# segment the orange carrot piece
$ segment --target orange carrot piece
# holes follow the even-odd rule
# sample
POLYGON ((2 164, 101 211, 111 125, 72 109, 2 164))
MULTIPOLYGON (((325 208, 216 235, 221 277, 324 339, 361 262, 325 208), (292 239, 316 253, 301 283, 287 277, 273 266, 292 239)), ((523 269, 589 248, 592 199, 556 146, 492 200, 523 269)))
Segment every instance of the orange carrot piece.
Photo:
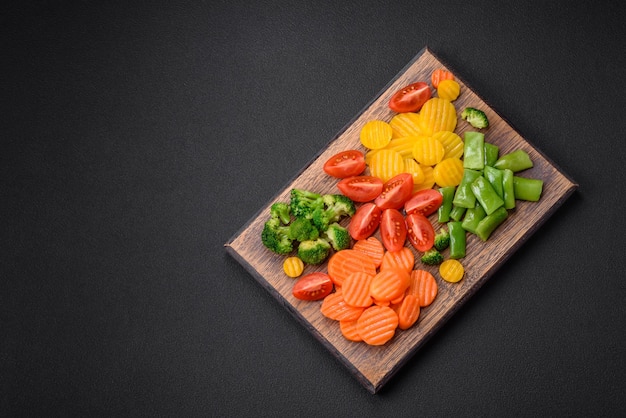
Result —
POLYGON ((415 263, 415 257, 412 251, 407 247, 403 247, 401 250, 392 252, 389 251, 385 252, 380 266, 380 270, 400 268, 410 273, 414 267, 415 263))
POLYGON ((410 277, 409 273, 402 269, 396 268, 390 268, 380 271, 372 280, 370 286, 370 295, 375 301, 382 302, 390 302, 402 296, 410 284, 410 277))
POLYGON ((363 341, 358 332, 357 327, 357 320, 344 320, 339 322, 341 332, 343 336, 347 339, 351 341, 358 342, 363 341))
POLYGON ((370 285, 374 276, 364 272, 355 272, 346 277, 341 287, 344 299, 348 305, 356 307, 369 307, 374 302, 370 294, 370 285))
POLYGON ((341 291, 337 291, 328 295, 323 301, 320 309, 322 314, 327 318, 338 321, 347 320, 356 320, 361 315, 365 308, 352 307, 347 304, 344 299, 341 291))
POLYGON ((357 331, 359 335, 367 344, 379 346, 383 345, 392 339, 398 326, 398 316, 392 308, 384 306, 373 305, 365 310, 357 320, 357 331))
POLYGON ((341 287, 346 277, 355 272, 364 272, 371 275, 376 275, 376 267, 374 261, 372 261, 371 257, 362 252, 351 249, 346 249, 334 253, 328 261, 328 274, 335 285, 336 286, 341 287))
POLYGON ((454 80, 454 75, 450 72, 444 69, 441 68, 439 69, 434 70, 431 76, 431 81, 434 88, 437 89, 438 87, 440 82, 447 79, 454 80))
POLYGON ((429 306, 434 300, 438 293, 438 286, 435 277, 428 271, 420 269, 416 269, 411 272, 410 277, 410 284, 406 294, 412 294, 418 297, 420 306, 423 307, 429 306))
POLYGON ((368 239, 356 241, 352 248, 354 250, 362 252, 370 256, 374 262, 376 268, 380 267, 385 250, 383 245, 381 241, 377 238, 371 235, 368 239))
POLYGON ((398 316, 398 327, 403 330, 409 329, 412 325, 416 323, 420 313, 420 309, 419 300, 417 296, 411 294, 407 294, 404 298, 402 302, 396 311, 398 316))

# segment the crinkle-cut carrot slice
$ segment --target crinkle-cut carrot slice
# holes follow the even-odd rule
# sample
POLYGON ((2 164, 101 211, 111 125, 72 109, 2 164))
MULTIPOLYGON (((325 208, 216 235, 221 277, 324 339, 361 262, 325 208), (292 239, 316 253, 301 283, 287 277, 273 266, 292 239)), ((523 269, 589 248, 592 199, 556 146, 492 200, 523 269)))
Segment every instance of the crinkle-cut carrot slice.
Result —
POLYGON ((357 320, 345 320, 339 322, 340 328, 342 334, 346 339, 350 341, 359 342, 363 341, 358 332, 357 327, 357 320))
POLYGON ((330 257, 327 268, 328 274, 335 285, 339 287, 341 286, 346 277, 355 272, 364 272, 371 275, 376 275, 376 265, 369 255, 353 249, 344 249, 336 252, 330 257))
POLYGON ((419 126, 419 114, 414 112, 406 112, 397 114, 391 119, 389 123, 392 128, 393 134, 393 138, 399 138, 419 135, 421 132, 419 126))
POLYGON ((453 259, 448 259, 443 262, 439 267, 439 272, 442 278, 448 282, 455 283, 459 281, 463 278, 464 274, 464 268, 460 261, 453 259))
POLYGON ((391 126, 387 122, 380 120, 369 120, 362 128, 360 132, 360 140, 363 146, 369 149, 381 149, 388 145, 391 140, 393 132, 391 126))
POLYGON ((383 345, 392 339, 398 326, 398 316, 394 310, 387 306, 383 306, 373 305, 365 310, 357 320, 357 330, 360 337, 368 344, 378 346, 383 345))
POLYGON ((433 166, 441 161, 445 153, 445 150, 441 142, 431 136, 419 136, 415 143, 413 150, 413 157, 421 165, 433 166))
POLYGON ((374 302, 370 294, 370 285, 374 276, 363 272, 355 272, 346 277, 341 288, 345 302, 350 306, 368 308, 374 302))
POLYGON ((322 315, 330 319, 338 321, 349 320, 356 320, 363 312, 364 308, 354 307, 347 304, 344 299, 341 291, 340 290, 326 296, 322 302, 321 308, 320 308, 322 315))
POLYGON ((353 250, 362 252, 370 257, 374 263, 375 267, 378 268, 381 264, 385 251, 384 247, 381 241, 377 237, 371 236, 364 240, 359 240, 355 242, 352 248, 353 250))
POLYGON ((383 256, 382 262, 380 266, 380 270, 393 269, 401 269, 409 273, 413 270, 415 263, 415 257, 413 252, 406 246, 398 251, 386 251, 383 256))
POLYGON ((454 75, 449 71, 445 69, 441 68, 434 70, 431 76, 431 82, 434 88, 437 89, 439 85, 439 83, 443 80, 449 79, 454 80, 454 75))
POLYGON ((455 80, 447 79, 449 80, 441 80, 437 88, 438 97, 452 101, 456 100, 460 94, 461 87, 459 83, 455 80))
POLYGON ((410 294, 407 294, 402 301, 402 302, 396 310, 398 318, 398 327, 403 330, 405 330, 409 328, 416 323, 419 317, 420 313, 420 306, 418 298, 414 295, 410 294))
POLYGON ((410 275, 406 270, 398 268, 388 268, 377 273, 372 280, 370 286, 370 296, 375 300, 373 301, 384 302, 391 301, 403 295, 410 283, 410 275))
POLYGON ((399 174, 404 172, 405 169, 404 164, 404 159, 400 153, 394 150, 388 149, 379 149, 372 156, 369 163, 370 174, 381 179, 385 182, 399 174))
POLYGON ((414 183, 413 192, 414 193, 420 190, 427 189, 432 189, 435 184, 434 173, 434 169, 432 166, 420 165, 421 168, 424 174, 424 181, 418 185, 414 183))
POLYGON ((419 115, 418 126, 423 135, 431 135, 439 131, 454 131, 457 123, 457 114, 454 105, 448 100, 436 97, 430 99, 425 103, 420 111, 419 115))
POLYGON ((433 172, 433 177, 436 184, 440 187, 458 186, 462 179, 464 172, 463 162, 458 158, 454 157, 452 158, 448 158, 443 160, 434 167, 433 172))
POLYGON ((461 137, 455 133, 450 131, 440 131, 433 134, 432 137, 440 141, 444 147, 445 153, 443 158, 454 158, 452 157, 461 158, 464 150, 464 143, 461 137))
POLYGON ((429 306, 435 299, 438 293, 438 286, 435 277, 428 271, 421 269, 416 269, 410 272, 410 284, 406 292, 407 295, 413 295, 418 298, 420 306, 423 307, 429 306))
POLYGON ((405 172, 406 172, 412 175, 414 185, 423 183, 426 179, 424 171, 417 161, 411 157, 404 160, 405 164, 405 172))

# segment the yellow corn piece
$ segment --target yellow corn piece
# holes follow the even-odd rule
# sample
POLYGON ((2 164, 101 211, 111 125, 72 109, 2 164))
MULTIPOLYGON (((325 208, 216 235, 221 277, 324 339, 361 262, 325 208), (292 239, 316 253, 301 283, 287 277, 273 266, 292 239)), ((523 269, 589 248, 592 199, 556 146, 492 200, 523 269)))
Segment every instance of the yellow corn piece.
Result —
POLYGON ((453 104, 448 100, 436 97, 430 99, 425 103, 420 111, 419 116, 418 125, 421 132, 426 135, 431 135, 440 131, 448 131, 453 132, 456 127, 457 121, 457 117, 456 110, 453 104))
POLYGON ((448 259, 443 262, 439 267, 439 272, 442 278, 446 281, 453 283, 460 281, 463 277, 464 273, 464 268, 458 260, 454 259, 448 259))
POLYGON ((424 165, 419 165, 424 174, 424 181, 419 184, 414 184, 413 193, 414 193, 420 190, 427 189, 432 189, 435 184, 434 175, 434 171, 433 167, 424 165))
POLYGON ((458 82, 454 80, 450 79, 446 79, 439 82, 437 89, 438 95, 440 98, 445 99, 452 101, 456 100, 460 94, 460 86, 458 82))
POLYGON ((444 159, 433 168, 433 176, 436 184, 440 187, 458 186, 462 179, 464 173, 463 162, 458 158, 454 157, 452 158, 444 159))
POLYGON ((392 128, 394 138, 398 138, 410 136, 418 136, 421 132, 418 125, 419 117, 419 113, 408 112, 406 113, 400 113, 396 115, 391 119, 389 123, 392 128))
POLYGON ((423 183, 426 179, 425 175, 423 170, 419 164, 415 159, 411 158, 407 158, 404 160, 405 168, 405 172, 411 174, 413 178, 413 183, 414 185, 423 183))
POLYGON ((285 274, 290 277, 294 278, 299 277, 302 273, 304 269, 304 263, 299 257, 293 256, 292 257, 288 257, 284 260, 283 267, 285 274))
POLYGON ((415 143, 413 150, 413 156, 418 163, 429 166, 433 166, 441 161, 445 153, 445 150, 441 142, 431 136, 419 136, 415 143))
POLYGON ((370 173, 371 175, 379 178, 385 182, 397 175, 404 172, 405 168, 404 160, 401 154, 395 150, 387 149, 377 150, 371 157, 369 165, 370 173))
POLYGON ((460 136, 453 132, 447 131, 440 131, 433 134, 432 137, 440 141, 444 147, 445 151, 443 159, 452 158, 461 158, 463 154, 464 144, 463 140, 460 136))
POLYGON ((386 122, 379 120, 371 120, 364 125, 360 132, 360 140, 363 145, 364 146, 369 149, 381 149, 388 145, 392 137, 392 127, 386 122))

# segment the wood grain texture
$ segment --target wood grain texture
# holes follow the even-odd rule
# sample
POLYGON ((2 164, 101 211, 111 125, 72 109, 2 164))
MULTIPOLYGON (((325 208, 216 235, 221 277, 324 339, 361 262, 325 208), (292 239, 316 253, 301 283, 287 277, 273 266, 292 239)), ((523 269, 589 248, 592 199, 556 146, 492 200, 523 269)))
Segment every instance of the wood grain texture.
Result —
MULTIPOLYGON (((310 163, 225 244, 226 250, 334 355, 338 358, 369 392, 376 393, 419 349, 568 198, 578 186, 550 160, 526 140, 471 89, 463 79, 434 55, 429 49, 425 48, 395 77, 375 99, 370 103, 312 159, 310 163), (293 188, 302 188, 322 193, 337 193, 336 180, 323 174, 322 167, 325 161, 333 155, 346 149, 364 149, 359 140, 359 133, 365 122, 375 119, 389 121, 395 114, 386 105, 395 91, 412 82, 430 80, 430 74, 437 68, 446 68, 454 73, 461 86, 461 96, 454 102, 459 118, 456 131, 462 138, 464 132, 472 127, 460 118, 461 109, 470 106, 484 110, 490 121, 490 127, 485 132, 485 140, 500 147, 500 155, 521 148, 528 152, 535 166, 519 174, 520 176, 544 179, 543 195, 539 202, 517 202, 517 207, 509 213, 509 217, 492 235, 485 244, 475 236, 468 233, 467 255, 462 261, 466 271, 465 278, 458 283, 452 284, 442 281, 435 267, 419 266, 432 272, 438 281, 439 293, 432 305, 423 309, 416 325, 405 331, 398 331, 393 339, 381 348, 348 341, 342 336, 338 324, 322 316, 319 309, 321 302, 306 302, 295 299, 291 293, 294 280, 283 274, 282 265, 284 257, 270 253, 262 244, 260 238, 264 222, 268 219, 270 205, 276 201, 289 201, 289 191, 293 188)), ((326 270, 326 264, 317 267, 307 266, 304 273, 326 270)), ((437 230, 436 214, 430 217, 437 230)))

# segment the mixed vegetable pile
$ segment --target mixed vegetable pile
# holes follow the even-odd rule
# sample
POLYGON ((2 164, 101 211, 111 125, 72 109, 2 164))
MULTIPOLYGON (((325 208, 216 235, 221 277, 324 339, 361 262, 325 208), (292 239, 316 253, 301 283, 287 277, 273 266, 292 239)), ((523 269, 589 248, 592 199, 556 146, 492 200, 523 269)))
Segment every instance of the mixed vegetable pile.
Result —
POLYGON ((299 278, 307 265, 320 265, 327 260, 327 272, 317 271, 305 275, 295 282, 292 292, 297 299, 321 302, 320 309, 324 316, 339 323, 340 330, 347 340, 382 346, 393 337, 398 329, 405 330, 417 323, 421 310, 434 302, 438 292, 438 281, 424 266, 438 266, 438 273, 445 282, 454 283, 461 281, 465 273, 461 260, 466 257, 468 233, 484 241, 507 219, 517 200, 539 201, 543 188, 543 180, 519 176, 521 172, 534 166, 528 153, 520 148, 501 156, 499 147, 486 140, 489 124, 486 113, 475 107, 465 107, 459 116, 453 103, 461 94, 461 87, 449 70, 436 69, 430 81, 438 96, 425 81, 417 81, 396 92, 389 101, 389 108, 396 113, 390 121, 372 120, 363 125, 358 139, 366 151, 347 149, 329 158, 323 166, 324 174, 337 179, 338 194, 321 194, 311 190, 291 189, 289 202, 277 202, 270 206, 270 217, 265 224, 261 236, 263 244, 271 251, 286 256, 283 267, 288 278, 299 278), (464 132, 462 139, 455 131, 459 117, 473 128, 464 132))

